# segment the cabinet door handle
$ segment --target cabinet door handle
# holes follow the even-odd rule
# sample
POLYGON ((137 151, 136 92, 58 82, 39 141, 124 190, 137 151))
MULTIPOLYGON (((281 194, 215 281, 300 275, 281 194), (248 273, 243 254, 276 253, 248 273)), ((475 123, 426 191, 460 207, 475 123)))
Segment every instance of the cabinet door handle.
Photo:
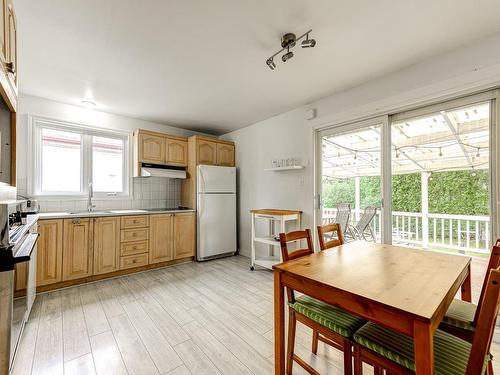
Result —
POLYGON ((13 62, 6 62, 5 65, 6 70, 10 73, 15 74, 15 67, 13 62))
POLYGON ((75 219, 73 219, 72 223, 75 224, 80 224, 81 223, 81 219, 79 218, 75 219))

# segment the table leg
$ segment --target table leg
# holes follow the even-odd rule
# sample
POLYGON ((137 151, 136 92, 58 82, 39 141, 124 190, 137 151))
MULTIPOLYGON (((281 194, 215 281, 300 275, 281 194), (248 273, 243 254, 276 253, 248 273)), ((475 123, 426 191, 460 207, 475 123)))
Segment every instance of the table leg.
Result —
POLYGON ((416 375, 432 375, 434 370, 434 361, 433 338, 433 331, 431 328, 430 324, 418 321, 414 321, 414 348, 416 371, 416 375))
POLYGON ((274 271, 274 327, 275 335, 274 339, 275 353, 275 375, 283 375, 285 372, 285 317, 284 294, 284 288, 281 282, 281 273, 274 271))
POLYGON ((463 301, 470 302, 472 301, 471 282, 471 267, 469 263, 468 270, 468 274, 461 287, 461 298, 463 301))

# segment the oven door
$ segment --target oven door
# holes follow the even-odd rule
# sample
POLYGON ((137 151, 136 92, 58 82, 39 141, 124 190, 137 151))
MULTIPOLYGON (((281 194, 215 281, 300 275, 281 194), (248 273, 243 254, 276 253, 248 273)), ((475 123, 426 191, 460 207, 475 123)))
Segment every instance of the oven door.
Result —
POLYGON ((15 259, 23 261, 20 262, 27 262, 27 274, 26 295, 22 297, 14 299, 13 304, 12 317, 11 332, 10 365, 12 366, 17 348, 26 322, 29 316, 36 294, 36 280, 37 248, 38 233, 29 232, 25 237, 19 249, 14 256, 15 259))

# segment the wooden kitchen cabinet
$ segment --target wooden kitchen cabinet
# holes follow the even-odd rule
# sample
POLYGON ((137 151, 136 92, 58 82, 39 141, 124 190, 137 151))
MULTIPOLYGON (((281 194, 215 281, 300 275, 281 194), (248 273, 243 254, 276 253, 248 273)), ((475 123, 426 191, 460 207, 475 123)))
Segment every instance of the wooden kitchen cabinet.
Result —
POLYGON ((173 260, 173 214, 158 214, 150 216, 149 241, 149 262, 150 264, 173 260))
POLYGON ((77 218, 73 219, 64 219, 63 248, 63 281, 83 278, 92 275, 93 271, 93 233, 92 219, 88 218, 77 218))
POLYGON ((8 0, 7 7, 7 17, 6 21, 7 35, 7 53, 6 55, 7 59, 5 64, 8 76, 14 90, 17 95, 17 70, 18 66, 17 49, 17 20, 13 4, 11 0, 8 0))
POLYGON ((179 259, 194 256, 196 247, 196 233, 195 229, 196 223, 195 212, 189 212, 187 213, 176 213, 174 216, 173 232, 174 242, 173 249, 174 247, 174 259, 179 259))
POLYGON ((165 164, 166 160, 166 138, 162 136, 141 132, 138 135, 139 148, 138 153, 140 162, 158 164, 165 164))
POLYGON ((8 35, 7 26, 8 22, 7 17, 7 0, 0 0, 0 61, 3 63, 7 62, 7 45, 8 35))
POLYGON ((93 252, 94 262, 93 275, 108 273, 120 270, 120 217, 102 217, 94 219, 94 247, 93 252))
POLYGON ((42 286, 62 281, 63 238, 63 219, 57 219, 55 220, 40 220, 38 224, 38 231, 40 236, 38 241, 37 254, 37 286, 42 286))
POLYGON ((217 165, 222 166, 226 166, 231 167, 235 166, 235 148, 234 144, 218 143, 217 144, 217 165))
POLYGON ((217 144, 215 141, 211 141, 203 139, 198 139, 196 146, 197 150, 197 164, 210 165, 216 165, 217 159, 217 144))
POLYGON ((188 160, 188 144, 187 140, 176 139, 172 138, 167 138, 166 141, 167 148, 166 152, 167 158, 167 164, 172 165, 187 166, 188 160))

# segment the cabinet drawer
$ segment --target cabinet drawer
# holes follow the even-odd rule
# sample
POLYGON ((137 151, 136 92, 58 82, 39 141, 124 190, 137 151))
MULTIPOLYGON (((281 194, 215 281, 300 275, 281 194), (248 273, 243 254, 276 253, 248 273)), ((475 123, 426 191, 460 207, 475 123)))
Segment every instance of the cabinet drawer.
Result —
POLYGON ((144 266, 148 264, 148 255, 149 254, 145 253, 143 254, 133 255, 122 257, 120 259, 120 269, 125 269, 137 267, 144 266))
POLYGON ((148 241, 140 241, 136 242, 121 243, 121 248, 120 255, 122 256, 126 256, 148 252, 149 247, 148 245, 148 241))
POLYGON ((142 215, 140 216, 127 216, 121 217, 121 229, 147 227, 149 224, 149 216, 147 215, 142 215))
POLYGON ((138 241, 148 240, 149 229, 147 228, 141 228, 139 229, 129 229, 121 230, 121 242, 125 242, 138 241))

